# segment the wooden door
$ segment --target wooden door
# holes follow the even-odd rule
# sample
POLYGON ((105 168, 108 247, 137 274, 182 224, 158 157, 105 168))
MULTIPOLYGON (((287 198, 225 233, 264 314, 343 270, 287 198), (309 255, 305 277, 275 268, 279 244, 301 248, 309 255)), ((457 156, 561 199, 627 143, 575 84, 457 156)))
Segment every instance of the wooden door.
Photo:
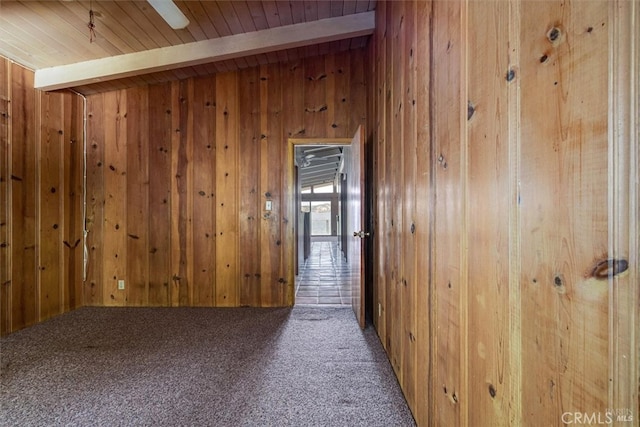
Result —
POLYGON ((369 234, 368 230, 364 230, 365 225, 364 216, 364 158, 363 148, 364 129, 359 126, 351 142, 350 146, 345 148, 346 153, 347 179, 347 224, 348 236, 347 259, 351 275, 352 307, 361 328, 365 327, 365 303, 364 274, 365 260, 363 260, 365 239, 369 234))

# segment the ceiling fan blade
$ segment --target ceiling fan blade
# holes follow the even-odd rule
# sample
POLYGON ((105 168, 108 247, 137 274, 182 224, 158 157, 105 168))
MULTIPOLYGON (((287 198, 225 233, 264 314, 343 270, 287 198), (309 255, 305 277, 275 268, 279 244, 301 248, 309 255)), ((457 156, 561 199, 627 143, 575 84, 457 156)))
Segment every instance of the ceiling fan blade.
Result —
POLYGON ((182 12, 172 0, 147 0, 148 2, 165 21, 174 29, 182 29, 189 25, 189 20, 182 12))

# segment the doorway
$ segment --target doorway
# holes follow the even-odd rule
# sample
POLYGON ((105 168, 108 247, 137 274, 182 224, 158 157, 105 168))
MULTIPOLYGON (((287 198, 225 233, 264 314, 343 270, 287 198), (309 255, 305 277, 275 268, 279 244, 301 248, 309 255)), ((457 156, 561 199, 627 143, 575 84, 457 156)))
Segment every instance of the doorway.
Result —
POLYGON ((347 253, 344 241, 345 226, 344 203, 344 148, 343 141, 333 141, 328 145, 323 139, 302 144, 296 145, 294 157, 297 195, 295 203, 297 212, 296 239, 298 243, 296 252, 295 305, 334 306, 351 306, 352 294, 350 268, 346 261, 347 253))
MULTIPOLYGON (((288 150, 288 166, 287 179, 292 188, 291 197, 287 199, 287 215, 294 220, 292 242, 288 260, 292 263, 288 270, 289 284, 288 289, 290 302, 295 305, 297 285, 295 277, 300 276, 304 261, 299 260, 300 253, 299 248, 305 244, 300 228, 306 224, 310 231, 311 216, 302 212, 302 197, 303 185, 311 185, 311 180, 305 180, 304 176, 320 176, 320 173, 305 173, 302 169, 310 166, 317 155, 307 156, 308 152, 298 151, 300 155, 296 158, 297 146, 304 146, 311 149, 311 146, 330 146, 323 149, 338 148, 340 160, 333 165, 331 175, 324 184, 331 183, 342 192, 346 191, 348 195, 341 197, 347 207, 342 211, 348 215, 337 218, 340 224, 345 224, 346 233, 342 232, 344 240, 341 250, 346 256, 345 262, 347 274, 341 276, 342 283, 351 285, 351 306, 360 327, 364 329, 366 325, 367 294, 365 287, 365 275, 368 264, 365 260, 368 246, 365 238, 370 235, 365 219, 366 195, 365 178, 364 127, 359 125, 352 139, 289 139, 288 150)), ((338 157, 338 153, 325 156, 331 158, 338 157)), ((311 254, 311 239, 309 239, 309 254, 311 254)), ((312 190, 307 197, 314 198, 312 190)), ((335 230, 344 229, 336 225, 335 230)), ((336 286, 335 282, 328 286, 336 286)), ((319 182, 313 185, 323 185, 319 182)), ((318 287, 322 282, 318 280, 318 287)), ((331 159, 321 159, 326 161, 331 159)))

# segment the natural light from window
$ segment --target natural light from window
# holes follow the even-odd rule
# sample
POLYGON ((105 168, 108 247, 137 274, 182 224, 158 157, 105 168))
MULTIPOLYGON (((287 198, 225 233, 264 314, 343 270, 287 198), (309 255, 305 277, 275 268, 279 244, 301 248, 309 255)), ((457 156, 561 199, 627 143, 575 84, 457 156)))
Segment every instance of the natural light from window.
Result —
POLYGON ((313 187, 313 192, 316 193, 332 193, 334 192, 334 188, 333 183, 329 183, 331 184, 327 184, 313 187))

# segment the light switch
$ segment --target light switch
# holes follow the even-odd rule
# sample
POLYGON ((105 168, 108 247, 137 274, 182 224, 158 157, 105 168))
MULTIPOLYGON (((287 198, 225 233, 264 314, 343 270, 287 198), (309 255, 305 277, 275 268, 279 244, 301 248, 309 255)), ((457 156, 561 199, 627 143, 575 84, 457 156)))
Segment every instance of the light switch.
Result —
POLYGON ((268 200, 267 200, 265 204, 265 210, 267 211, 271 211, 272 209, 272 201, 268 200))

